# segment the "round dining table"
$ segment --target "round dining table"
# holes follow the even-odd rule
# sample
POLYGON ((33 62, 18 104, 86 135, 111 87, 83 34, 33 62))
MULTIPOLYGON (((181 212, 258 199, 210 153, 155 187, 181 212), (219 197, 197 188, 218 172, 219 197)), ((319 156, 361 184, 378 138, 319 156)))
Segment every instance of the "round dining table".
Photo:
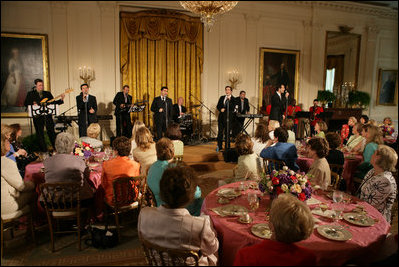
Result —
MULTIPOLYGON (((353 196, 351 202, 343 205, 345 206, 344 213, 361 206, 368 216, 374 218, 375 222, 373 225, 368 227, 351 224, 342 219, 336 222, 322 216, 313 215, 316 221, 314 231, 308 239, 296 243, 297 245, 308 249, 314 252, 317 258, 317 265, 342 265, 348 262, 352 262, 363 264, 371 261, 378 253, 380 247, 390 230, 390 225, 381 214, 381 213, 369 204, 354 197, 353 196), (317 231, 316 227, 325 224, 340 224, 353 234, 351 239, 346 241, 337 241, 328 239, 320 235, 317 231)), ((219 196, 217 194, 220 189, 229 188, 235 188, 240 186, 240 182, 224 185, 214 190, 205 197, 202 207, 202 213, 210 216, 214 229, 216 230, 219 241, 219 262, 221 266, 233 265, 236 253, 241 248, 259 243, 263 239, 252 234, 251 227, 255 224, 268 222, 268 212, 266 212, 271 203, 268 195, 265 196, 258 190, 248 188, 249 181, 245 181, 241 195, 230 201, 230 204, 245 206, 253 220, 251 223, 247 224, 240 223, 237 216, 221 216, 212 209, 228 204, 220 204, 218 201, 219 196), (247 196, 249 192, 254 192, 260 196, 259 208, 252 212, 249 207, 247 196)), ((311 199, 307 201, 308 205, 312 210, 318 208, 318 202, 326 203, 331 206, 332 200, 325 192, 318 191, 318 195, 313 195, 311 199)))
MULTIPOLYGON (((346 185, 346 192, 351 193, 355 193, 353 192, 354 188, 353 183, 354 174, 356 170, 356 169, 363 161, 363 156, 360 154, 354 154, 344 153, 344 158, 345 156, 342 176, 345 181, 346 185)), ((298 165, 300 169, 300 171, 307 172, 314 161, 312 158, 309 158, 300 154, 299 154, 296 162, 298 165)))

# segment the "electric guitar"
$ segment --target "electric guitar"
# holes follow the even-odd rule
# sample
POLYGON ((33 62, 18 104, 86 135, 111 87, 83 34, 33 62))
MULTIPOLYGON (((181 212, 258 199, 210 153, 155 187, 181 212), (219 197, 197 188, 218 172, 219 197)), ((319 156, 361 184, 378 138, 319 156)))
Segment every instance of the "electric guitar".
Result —
POLYGON ((65 90, 65 92, 59 95, 52 99, 48 100, 48 98, 45 98, 40 101, 40 104, 44 104, 44 103, 48 104, 53 102, 59 98, 61 98, 62 94, 66 94, 70 93, 74 91, 74 89, 70 88, 69 88, 65 90))

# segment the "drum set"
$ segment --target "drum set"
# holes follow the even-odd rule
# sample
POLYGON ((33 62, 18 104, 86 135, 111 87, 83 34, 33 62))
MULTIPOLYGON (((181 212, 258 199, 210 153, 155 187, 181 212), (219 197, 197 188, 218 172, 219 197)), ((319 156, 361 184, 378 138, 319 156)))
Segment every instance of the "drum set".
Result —
POLYGON ((202 139, 207 139, 202 136, 202 126, 201 122, 199 118, 199 110, 195 109, 202 106, 200 105, 192 105, 191 108, 195 110, 192 114, 188 113, 182 115, 178 120, 182 134, 182 140, 184 144, 188 144, 193 143, 197 141, 202 141, 206 142, 208 140, 204 140, 202 139))

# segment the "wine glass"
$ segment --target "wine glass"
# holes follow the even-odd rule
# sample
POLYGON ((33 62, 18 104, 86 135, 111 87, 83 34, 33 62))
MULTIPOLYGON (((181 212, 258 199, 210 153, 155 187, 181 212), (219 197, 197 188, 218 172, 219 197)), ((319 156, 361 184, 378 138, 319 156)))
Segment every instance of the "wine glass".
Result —
POLYGON ((339 203, 342 202, 343 198, 343 192, 338 190, 334 190, 333 193, 333 200, 335 203, 339 203))
POLYGON ((249 205, 251 210, 254 211, 259 207, 259 200, 256 193, 251 192, 249 193, 248 194, 248 199, 249 205))

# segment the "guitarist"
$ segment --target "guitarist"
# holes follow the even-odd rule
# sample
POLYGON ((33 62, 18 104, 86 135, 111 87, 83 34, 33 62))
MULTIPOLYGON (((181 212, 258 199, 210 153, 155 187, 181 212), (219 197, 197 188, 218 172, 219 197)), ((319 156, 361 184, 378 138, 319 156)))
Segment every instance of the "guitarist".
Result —
MULTIPOLYGON (((55 147, 55 141, 56 135, 54 129, 54 123, 51 115, 38 115, 40 116, 33 117, 33 121, 38 140, 40 151, 47 152, 47 147, 45 143, 44 132, 44 127, 46 124, 47 134, 54 149, 55 147)), ((44 84, 42 79, 35 79, 35 85, 32 91, 28 92, 24 104, 26 108, 30 105, 40 105, 42 100, 46 98, 50 100, 54 98, 50 91, 44 91, 44 84)), ((60 95, 61 99, 56 101, 52 101, 52 104, 63 104, 65 95, 64 93, 60 95)))
POLYGON ((122 136, 124 136, 128 138, 131 138, 132 132, 132 125, 129 110, 132 103, 132 96, 128 94, 130 89, 128 85, 124 85, 122 89, 122 92, 118 92, 114 98, 113 103, 115 106, 116 128, 117 133, 117 137, 122 136))

